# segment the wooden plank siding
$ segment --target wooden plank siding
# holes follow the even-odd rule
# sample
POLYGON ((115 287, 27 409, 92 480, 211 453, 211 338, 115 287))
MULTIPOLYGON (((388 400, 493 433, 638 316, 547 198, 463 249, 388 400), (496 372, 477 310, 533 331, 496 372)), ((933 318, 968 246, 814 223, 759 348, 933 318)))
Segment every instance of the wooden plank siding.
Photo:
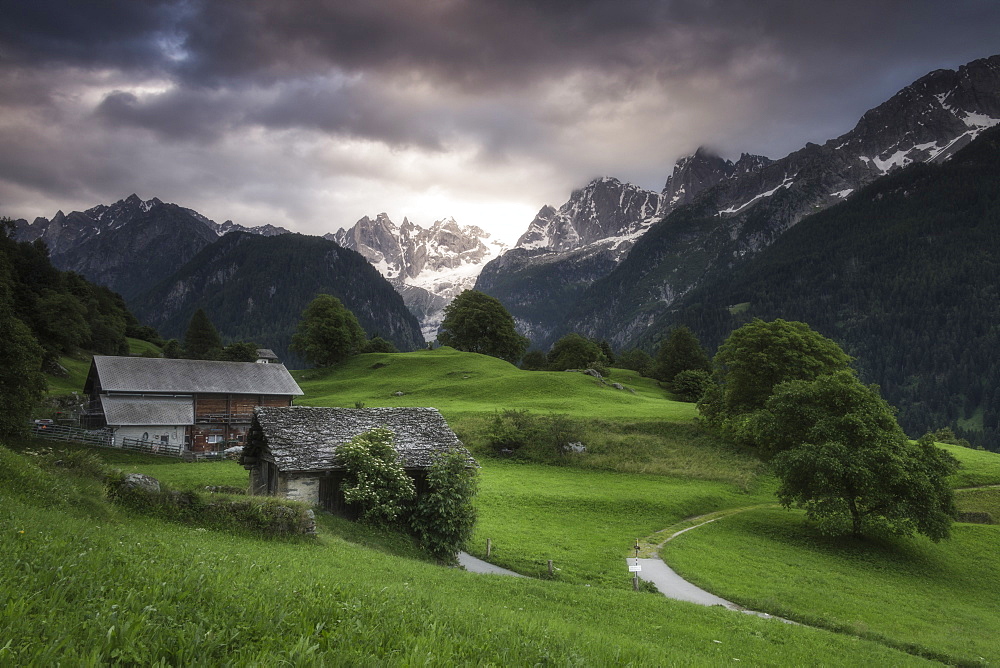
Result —
POLYGON ((197 452, 224 449, 233 445, 244 445, 247 431, 252 418, 253 410, 256 406, 291 406, 293 397, 286 395, 229 394, 196 394, 194 408, 196 424, 189 429, 190 450, 197 452), (216 443, 208 442, 215 439, 216 443))

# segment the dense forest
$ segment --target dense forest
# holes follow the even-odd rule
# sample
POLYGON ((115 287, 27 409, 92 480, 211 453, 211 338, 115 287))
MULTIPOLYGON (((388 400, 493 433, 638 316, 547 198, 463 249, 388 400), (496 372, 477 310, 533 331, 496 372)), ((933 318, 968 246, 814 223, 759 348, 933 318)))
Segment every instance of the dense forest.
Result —
POLYGON ((127 308, 121 296, 107 288, 93 284, 74 272, 58 270, 51 264, 47 247, 41 240, 29 243, 13 241, 13 222, 3 218, 0 222, 0 281, 12 315, 25 324, 44 352, 46 366, 51 368, 61 355, 83 349, 101 354, 115 355, 128 354, 127 335, 142 338, 155 338, 156 332, 148 327, 143 327, 127 308))
POLYGON ((252 341, 275 351, 284 362, 294 368, 303 362, 287 349, 303 310, 318 293, 334 295, 355 315, 368 337, 380 337, 392 342, 400 350, 413 350, 424 345, 417 320, 406 308, 402 298, 363 256, 323 238, 292 234, 268 237, 232 232, 203 249, 173 275, 146 293, 133 299, 137 315, 156 327, 165 337, 181 338, 195 310, 204 309, 224 339, 252 341))
POLYGON ((753 318, 801 320, 840 343, 851 356, 865 381, 878 383, 889 402, 899 408, 899 421, 912 437, 946 425, 973 443, 1000 451, 1000 274, 1000 127, 985 133, 944 165, 916 164, 878 180, 839 205, 809 217, 780 237, 772 246, 726 276, 691 292, 651 328, 644 344, 653 346, 652 337, 676 324, 687 324, 709 347, 716 347, 733 329, 753 318))

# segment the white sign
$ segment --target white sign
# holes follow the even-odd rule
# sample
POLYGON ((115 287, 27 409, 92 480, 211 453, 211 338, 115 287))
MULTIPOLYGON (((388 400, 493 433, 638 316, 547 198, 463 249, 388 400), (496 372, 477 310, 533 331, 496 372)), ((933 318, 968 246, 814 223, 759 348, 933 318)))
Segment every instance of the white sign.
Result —
POLYGON ((627 558, 629 572, 641 572, 641 566, 638 558, 627 558))

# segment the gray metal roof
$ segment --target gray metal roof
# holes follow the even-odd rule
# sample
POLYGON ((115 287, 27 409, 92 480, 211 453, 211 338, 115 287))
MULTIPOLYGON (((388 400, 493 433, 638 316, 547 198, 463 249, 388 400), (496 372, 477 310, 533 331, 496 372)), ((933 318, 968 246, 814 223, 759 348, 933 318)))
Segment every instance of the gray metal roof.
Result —
POLYGON ((111 426, 169 426, 194 424, 193 397, 135 397, 102 395, 101 400, 107 424, 111 426))
POLYGON ((457 448, 467 456, 472 466, 475 462, 438 410, 433 408, 377 408, 359 409, 291 406, 287 407, 256 407, 248 439, 248 452, 260 452, 265 446, 280 471, 311 472, 340 468, 335 455, 336 447, 362 433, 384 426, 394 431, 396 450, 400 453, 404 468, 425 468, 432 465, 435 453, 457 448))
POLYGON ((303 395, 302 391, 286 368, 280 364, 258 364, 251 362, 233 362, 135 357, 95 356, 85 391, 90 392, 94 372, 98 375, 102 391, 109 392, 207 393, 286 395, 303 395))
POLYGON ((272 359, 276 360, 280 358, 270 349, 262 349, 257 349, 257 357, 263 359, 272 359))

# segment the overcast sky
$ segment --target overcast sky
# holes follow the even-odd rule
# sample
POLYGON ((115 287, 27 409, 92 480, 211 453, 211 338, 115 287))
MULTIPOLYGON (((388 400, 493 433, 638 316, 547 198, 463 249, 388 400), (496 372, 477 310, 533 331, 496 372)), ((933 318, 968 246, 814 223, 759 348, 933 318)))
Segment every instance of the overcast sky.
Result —
POLYGON ((733 160, 743 151, 779 158, 811 141, 817 144, 850 130, 864 112, 929 71, 1000 53, 1000 3, 995 0, 768 0, 683 2, 640 0, 0 0, 0 215, 31 219, 118 200, 132 193, 192 207, 219 222, 229 219, 244 225, 276 224, 302 233, 323 234, 385 210, 397 224, 406 216, 422 226, 451 215, 464 224, 476 224, 512 242, 542 205, 564 203, 571 191, 604 174, 660 191, 676 159, 705 144, 733 160))

